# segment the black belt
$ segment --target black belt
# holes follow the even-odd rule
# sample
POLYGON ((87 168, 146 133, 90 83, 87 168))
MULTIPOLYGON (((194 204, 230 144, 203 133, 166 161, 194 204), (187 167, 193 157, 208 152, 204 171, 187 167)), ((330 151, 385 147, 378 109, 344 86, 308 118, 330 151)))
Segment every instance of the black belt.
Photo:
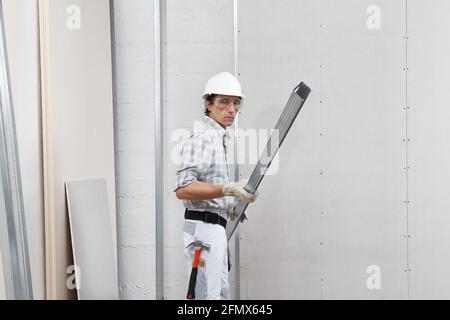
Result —
POLYGON ((206 211, 195 211, 186 209, 185 214, 185 219, 203 221, 207 223, 218 224, 222 226, 224 228, 226 228, 227 220, 215 213, 210 212, 206 211))

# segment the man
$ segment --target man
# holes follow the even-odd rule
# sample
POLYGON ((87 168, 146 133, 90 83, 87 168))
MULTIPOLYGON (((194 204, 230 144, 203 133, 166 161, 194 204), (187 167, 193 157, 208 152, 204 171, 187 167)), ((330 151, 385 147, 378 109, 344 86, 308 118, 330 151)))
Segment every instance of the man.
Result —
POLYGON ((189 245, 195 241, 200 241, 210 247, 201 251, 195 289, 195 299, 230 299, 228 276, 228 248, 225 230, 228 213, 233 215, 233 206, 237 198, 249 202, 254 202, 257 196, 249 193, 243 188, 248 180, 242 180, 236 183, 231 182, 227 159, 229 137, 226 128, 232 125, 245 97, 242 93, 239 81, 231 74, 227 72, 222 72, 209 79, 205 86, 203 97, 205 112, 200 126, 196 126, 192 135, 185 143, 182 150, 182 164, 176 175, 175 189, 177 198, 182 199, 186 208, 183 231, 185 247, 185 255, 189 270, 191 270, 194 257, 194 247, 189 245))

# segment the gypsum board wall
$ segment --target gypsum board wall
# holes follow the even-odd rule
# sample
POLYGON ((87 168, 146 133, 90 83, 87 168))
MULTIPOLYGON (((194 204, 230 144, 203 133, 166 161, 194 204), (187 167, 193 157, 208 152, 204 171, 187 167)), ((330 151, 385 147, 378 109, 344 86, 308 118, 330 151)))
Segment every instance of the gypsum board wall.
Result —
MULTIPOLYGON (((283 141, 289 131, 302 107, 311 91, 311 89, 305 84, 302 81, 293 91, 275 127, 275 132, 270 137, 265 148, 244 189, 253 194, 257 191, 257 189, 275 156, 283 141)), ((239 200, 234 209, 236 217, 233 221, 229 219, 226 230, 227 240, 230 240, 246 209, 249 203, 239 200)))

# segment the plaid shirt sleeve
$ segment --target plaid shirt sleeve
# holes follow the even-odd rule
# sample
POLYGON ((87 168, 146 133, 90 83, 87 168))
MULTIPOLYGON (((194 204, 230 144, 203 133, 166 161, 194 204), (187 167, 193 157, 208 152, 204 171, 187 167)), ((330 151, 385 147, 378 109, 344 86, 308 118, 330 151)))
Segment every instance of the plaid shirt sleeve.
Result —
POLYGON ((196 181, 204 181, 208 168, 212 165, 214 150, 211 140, 206 136, 202 134, 198 134, 190 137, 184 144, 181 153, 182 162, 180 167, 176 174, 176 178, 174 187, 174 191, 181 187, 186 186, 196 181))

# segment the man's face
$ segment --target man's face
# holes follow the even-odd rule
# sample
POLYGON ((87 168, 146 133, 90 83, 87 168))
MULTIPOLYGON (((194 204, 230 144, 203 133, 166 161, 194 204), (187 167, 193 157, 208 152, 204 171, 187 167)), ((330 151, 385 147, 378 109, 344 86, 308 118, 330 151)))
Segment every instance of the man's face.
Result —
POLYGON ((225 128, 232 125, 234 121, 236 115, 241 106, 241 98, 237 96, 216 95, 212 104, 205 100, 205 107, 210 111, 208 115, 212 118, 223 127, 225 128))

